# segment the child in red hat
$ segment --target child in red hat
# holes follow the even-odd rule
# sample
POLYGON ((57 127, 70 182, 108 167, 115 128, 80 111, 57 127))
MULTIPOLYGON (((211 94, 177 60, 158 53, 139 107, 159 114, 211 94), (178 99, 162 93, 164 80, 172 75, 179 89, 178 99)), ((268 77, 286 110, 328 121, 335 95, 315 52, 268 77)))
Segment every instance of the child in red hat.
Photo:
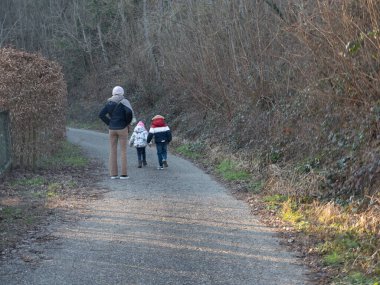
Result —
POLYGON ((172 141, 172 135, 170 129, 166 123, 164 117, 160 115, 157 115, 152 118, 151 126, 148 134, 147 141, 148 145, 152 141, 153 137, 156 145, 158 159, 159 165, 157 169, 162 170, 166 167, 168 167, 167 158, 167 145, 172 141))

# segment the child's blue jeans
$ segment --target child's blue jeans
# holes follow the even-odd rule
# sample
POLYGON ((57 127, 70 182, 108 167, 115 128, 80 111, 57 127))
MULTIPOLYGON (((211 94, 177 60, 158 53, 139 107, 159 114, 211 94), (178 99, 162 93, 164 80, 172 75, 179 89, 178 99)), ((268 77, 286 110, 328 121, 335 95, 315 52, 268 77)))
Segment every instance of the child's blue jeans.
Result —
POLYGON ((160 143, 156 143, 156 147, 158 159, 159 165, 160 166, 162 167, 163 165, 163 160, 167 160, 167 143, 165 142, 158 142, 160 143))

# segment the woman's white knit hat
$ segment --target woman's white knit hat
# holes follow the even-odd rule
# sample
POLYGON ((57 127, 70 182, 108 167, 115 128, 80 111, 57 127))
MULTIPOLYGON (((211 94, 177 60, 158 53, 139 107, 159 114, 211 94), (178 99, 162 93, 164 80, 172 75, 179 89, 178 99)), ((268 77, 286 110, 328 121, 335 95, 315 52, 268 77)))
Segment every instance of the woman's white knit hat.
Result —
POLYGON ((115 95, 124 95, 124 90, 123 88, 119 86, 115 86, 112 91, 112 95, 114 96, 115 95))

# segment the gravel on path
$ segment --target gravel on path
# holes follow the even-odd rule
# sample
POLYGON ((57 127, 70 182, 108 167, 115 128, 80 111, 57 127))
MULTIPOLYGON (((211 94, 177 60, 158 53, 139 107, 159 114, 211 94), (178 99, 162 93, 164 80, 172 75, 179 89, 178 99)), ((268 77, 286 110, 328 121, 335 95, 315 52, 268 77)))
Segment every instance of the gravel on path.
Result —
POLYGON ((135 284, 148 285, 171 284, 231 284, 242 285, 279 284, 284 285, 297 284, 302 285, 309 284, 308 277, 309 272, 302 262, 280 245, 274 230, 260 223, 256 217, 250 214, 248 204, 234 198, 226 188, 189 162, 170 154, 168 159, 169 167, 164 170, 156 170, 157 160, 154 148, 147 148, 148 167, 137 168, 137 157, 135 149, 128 147, 128 173, 130 178, 126 180, 110 180, 107 174, 108 150, 108 135, 96 132, 69 128, 67 132, 68 140, 83 147, 88 155, 104 161, 105 166, 104 179, 98 185, 110 189, 103 198, 92 202, 78 212, 80 220, 73 224, 54 225, 52 239, 37 245, 35 250, 39 250, 44 257, 36 267, 18 258, 0 268, 0 284, 12 285, 17 284, 39 285, 46 284, 135 284))

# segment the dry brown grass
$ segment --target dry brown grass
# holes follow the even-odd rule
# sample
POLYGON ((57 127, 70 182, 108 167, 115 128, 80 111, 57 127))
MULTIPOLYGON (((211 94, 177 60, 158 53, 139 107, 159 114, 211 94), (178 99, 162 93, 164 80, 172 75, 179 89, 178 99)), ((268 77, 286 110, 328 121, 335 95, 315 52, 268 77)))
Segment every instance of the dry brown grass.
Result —
POLYGON ((297 173, 294 168, 286 167, 281 167, 278 165, 272 164, 267 167, 266 174, 266 184, 265 189, 268 194, 275 193, 292 197, 298 197, 302 198, 307 197, 314 197, 316 198, 322 195, 320 187, 324 180, 324 176, 318 173, 312 171, 308 173, 297 173))

